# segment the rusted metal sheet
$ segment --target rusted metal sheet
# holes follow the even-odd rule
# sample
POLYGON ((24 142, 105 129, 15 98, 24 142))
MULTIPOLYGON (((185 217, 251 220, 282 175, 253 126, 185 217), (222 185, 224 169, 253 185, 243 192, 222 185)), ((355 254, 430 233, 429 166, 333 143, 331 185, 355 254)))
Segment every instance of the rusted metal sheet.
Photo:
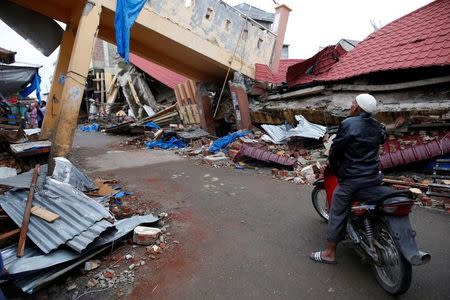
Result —
MULTIPOLYGON (((419 139, 415 139, 416 144, 407 148, 401 149, 396 150, 391 152, 387 152, 380 156, 380 163, 383 170, 389 169, 397 166, 404 165, 416 162, 427 160, 437 156, 446 154, 450 153, 450 132, 446 133, 448 134, 442 136, 438 139, 424 143, 422 143, 419 139)), ((384 146, 385 148, 392 144, 398 147, 398 141, 388 141, 384 146)))
POLYGON ((293 167, 297 160, 291 157, 286 157, 278 155, 266 150, 244 144, 241 148, 239 153, 238 153, 236 158, 243 157, 249 157, 258 160, 270 163, 274 163, 286 166, 293 167))

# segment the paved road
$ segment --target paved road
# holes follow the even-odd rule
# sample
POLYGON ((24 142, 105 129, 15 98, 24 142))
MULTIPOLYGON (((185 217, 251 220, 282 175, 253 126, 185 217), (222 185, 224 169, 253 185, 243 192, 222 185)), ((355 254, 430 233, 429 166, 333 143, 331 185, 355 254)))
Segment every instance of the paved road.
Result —
MULTIPOLYGON (((180 243, 167 260, 141 278, 128 298, 141 299, 152 297, 167 299, 318 299, 372 299, 389 298, 377 284, 367 265, 362 265, 358 257, 351 249, 339 248, 337 257, 339 262, 335 267, 311 262, 307 256, 310 251, 319 249, 323 246, 326 226, 315 213, 310 201, 311 188, 278 181, 250 170, 219 169, 197 165, 193 160, 182 160, 169 152, 132 151, 119 152, 106 145, 118 143, 118 139, 97 134, 93 136, 78 136, 74 156, 88 172, 117 177, 130 190, 139 191, 141 197, 147 198, 171 214, 171 233, 180 243)), ((450 299, 450 262, 449 215, 418 208, 413 214, 412 221, 418 235, 417 241, 421 247, 432 254, 431 264, 414 268, 412 286, 403 299, 450 299)))

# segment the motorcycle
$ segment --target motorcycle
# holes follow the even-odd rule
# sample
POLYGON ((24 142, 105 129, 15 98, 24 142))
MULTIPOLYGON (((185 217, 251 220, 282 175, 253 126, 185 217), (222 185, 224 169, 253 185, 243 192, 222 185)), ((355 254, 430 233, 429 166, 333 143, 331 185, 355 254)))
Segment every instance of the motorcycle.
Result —
MULTIPOLYGON (((361 256, 364 261, 369 262, 378 283, 387 293, 394 295, 404 294, 410 287, 412 276, 412 266, 418 266, 429 262, 431 258, 430 254, 419 251, 415 240, 416 232, 412 229, 409 217, 414 204, 409 190, 395 190, 391 187, 385 186, 377 186, 360 190, 354 195, 348 219, 344 244, 349 245, 361 256)), ((315 209, 324 220, 328 222, 333 193, 338 184, 337 178, 328 167, 325 173, 324 179, 320 179, 315 182, 312 194, 312 203, 315 209)))

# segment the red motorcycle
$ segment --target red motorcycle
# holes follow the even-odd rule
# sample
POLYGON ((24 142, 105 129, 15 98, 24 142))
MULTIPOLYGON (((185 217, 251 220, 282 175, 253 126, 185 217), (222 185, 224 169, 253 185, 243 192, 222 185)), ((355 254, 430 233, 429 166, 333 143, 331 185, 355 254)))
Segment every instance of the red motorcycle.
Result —
MULTIPOLYGON (((412 275, 412 265, 421 265, 427 263, 432 258, 429 254, 418 250, 415 240, 416 232, 412 229, 409 216, 414 205, 410 192, 406 190, 396 190, 387 186, 377 186, 361 190, 356 193, 352 202, 351 211, 348 218, 345 240, 343 244, 352 246, 365 262, 370 262, 375 276, 378 282, 385 291, 393 295, 400 295, 405 293, 410 287, 412 275)), ((328 222, 333 193, 338 184, 337 177, 328 169, 325 173, 324 179, 320 179, 315 182, 312 194, 312 203, 317 212, 324 220, 328 222)))

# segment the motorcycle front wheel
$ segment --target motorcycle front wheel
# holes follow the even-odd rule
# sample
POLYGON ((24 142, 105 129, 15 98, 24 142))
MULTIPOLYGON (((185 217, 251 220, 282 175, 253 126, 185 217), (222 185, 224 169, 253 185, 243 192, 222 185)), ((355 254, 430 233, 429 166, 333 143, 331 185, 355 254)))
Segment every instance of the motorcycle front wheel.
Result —
POLYGON ((324 220, 328 222, 329 218, 329 212, 328 205, 327 196, 326 192, 324 188, 318 187, 316 186, 313 190, 311 195, 312 199, 312 203, 314 207, 317 212, 324 220))
POLYGON ((389 228, 382 221, 374 227, 377 252, 380 257, 381 261, 379 264, 373 264, 372 267, 375 277, 382 288, 388 293, 392 295, 402 295, 409 289, 412 277, 412 266, 402 255, 389 231, 389 228))

